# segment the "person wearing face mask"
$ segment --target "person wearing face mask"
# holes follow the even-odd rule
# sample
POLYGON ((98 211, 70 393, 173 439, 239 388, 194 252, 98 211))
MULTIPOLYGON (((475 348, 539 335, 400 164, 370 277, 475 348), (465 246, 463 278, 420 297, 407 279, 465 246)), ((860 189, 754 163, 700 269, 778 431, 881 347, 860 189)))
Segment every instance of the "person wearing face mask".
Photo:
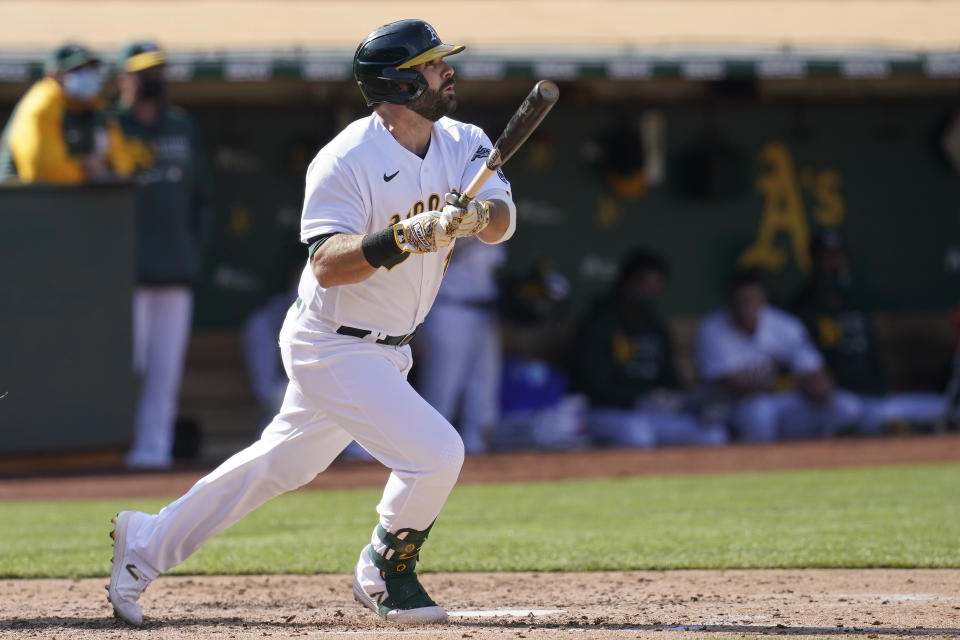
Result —
POLYGON ((641 248, 627 256, 610 291, 595 304, 579 324, 573 344, 570 386, 588 397, 591 407, 588 413, 588 428, 596 444, 643 448, 674 445, 722 445, 728 441, 726 429, 722 424, 701 421, 692 410, 691 399, 682 389, 675 368, 672 337, 655 307, 670 269, 660 256, 641 248))
POLYGON ((153 42, 135 42, 122 51, 117 77, 119 99, 115 113, 123 134, 125 148, 132 159, 138 191, 137 258, 138 280, 134 303, 134 365, 141 378, 140 395, 136 409, 133 444, 124 461, 131 468, 163 468, 172 465, 172 447, 180 383, 191 324, 193 300, 193 284, 198 273, 200 250, 210 214, 211 199, 210 184, 194 121, 186 112, 166 102, 165 55, 153 42))
POLYGON ((836 229, 826 228, 814 233, 810 248, 812 267, 809 281, 793 305, 794 311, 803 321, 825 360, 827 367, 839 388, 855 393, 862 403, 862 416, 855 426, 857 431, 868 434, 876 434, 904 424, 937 424, 945 418, 946 402, 944 395, 930 392, 887 392, 870 316, 854 302, 853 282, 846 245, 836 229))
POLYGON ((78 43, 67 43, 54 50, 45 66, 45 77, 33 85, 16 106, 0 138, 0 182, 45 183, 72 185, 107 180, 128 175, 131 169, 130 160, 124 151, 118 126, 104 110, 100 98, 103 81, 100 59, 90 50, 78 43))

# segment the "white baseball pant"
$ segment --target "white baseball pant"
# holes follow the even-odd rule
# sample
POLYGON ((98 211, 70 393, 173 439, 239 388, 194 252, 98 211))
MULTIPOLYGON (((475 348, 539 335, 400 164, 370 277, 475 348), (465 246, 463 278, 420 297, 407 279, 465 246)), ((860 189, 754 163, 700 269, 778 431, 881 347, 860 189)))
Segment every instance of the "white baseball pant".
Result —
POLYGON ((172 452, 179 391, 191 324, 193 297, 191 289, 185 286, 165 286, 161 287, 140 287, 135 292, 133 303, 134 335, 134 369, 141 377, 141 386, 135 416, 133 444, 125 459, 127 465, 141 467, 168 467, 172 462, 172 452))
POLYGON ((779 440, 831 437, 840 427, 857 423, 862 415, 862 404, 855 394, 839 389, 828 402, 821 404, 810 401, 801 392, 760 393, 749 395, 736 401, 733 412, 733 426, 740 440, 744 442, 771 442, 779 440))
POLYGON ((945 419, 947 412, 947 403, 945 395, 932 392, 913 391, 915 392, 897 392, 882 396, 860 395, 864 404, 863 431, 869 434, 880 434, 888 423, 902 421, 909 423, 936 423, 945 419))
POLYGON ((347 336, 307 332, 295 326, 288 317, 280 336, 281 356, 291 380, 280 412, 263 432, 259 440, 223 463, 129 537, 128 548, 150 579, 182 562, 205 542, 271 498, 301 486, 323 470, 354 439, 392 471, 377 509, 381 525, 391 533, 403 528, 424 529, 434 521, 458 477, 464 454, 462 441, 453 427, 412 389, 406 378, 412 363, 409 347, 390 347, 347 336))
POLYGON ((725 425, 703 423, 694 414, 644 409, 627 409, 612 407, 597 407, 590 410, 588 416, 589 429, 594 438, 602 444, 606 444, 639 448, 691 445, 700 446, 720 446, 726 444, 728 437, 725 425))

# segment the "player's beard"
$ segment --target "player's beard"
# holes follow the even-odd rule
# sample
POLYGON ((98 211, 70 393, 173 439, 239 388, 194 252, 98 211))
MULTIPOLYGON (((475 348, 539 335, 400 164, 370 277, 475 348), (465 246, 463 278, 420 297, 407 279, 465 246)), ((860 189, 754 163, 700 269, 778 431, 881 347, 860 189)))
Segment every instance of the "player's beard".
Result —
POLYGON ((453 113, 456 108, 456 100, 455 96, 442 93, 446 87, 453 84, 453 80, 448 80, 439 90, 435 90, 428 88, 417 98, 406 106, 411 110, 434 123, 442 117, 453 113))

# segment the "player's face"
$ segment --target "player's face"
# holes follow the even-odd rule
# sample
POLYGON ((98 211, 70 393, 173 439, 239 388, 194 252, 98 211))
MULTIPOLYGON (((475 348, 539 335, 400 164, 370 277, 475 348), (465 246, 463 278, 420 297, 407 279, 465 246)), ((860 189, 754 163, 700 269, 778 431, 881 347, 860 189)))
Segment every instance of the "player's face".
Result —
POLYGON ((734 320, 740 327, 748 333, 753 333, 756 329, 758 324, 760 311, 766 303, 766 295, 763 287, 751 284, 737 287, 731 293, 731 309, 734 320))
POLYGON ((427 81, 429 87, 417 98, 406 106, 414 112, 431 121, 436 121, 443 116, 453 113, 456 108, 456 100, 454 74, 453 68, 442 58, 411 67, 422 74, 427 81))

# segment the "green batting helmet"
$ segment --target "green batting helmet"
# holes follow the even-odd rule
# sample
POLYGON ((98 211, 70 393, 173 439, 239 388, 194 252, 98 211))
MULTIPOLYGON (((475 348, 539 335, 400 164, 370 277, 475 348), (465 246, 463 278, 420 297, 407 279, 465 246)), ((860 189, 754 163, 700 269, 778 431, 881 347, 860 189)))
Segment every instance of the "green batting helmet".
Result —
POLYGON ((368 107, 380 103, 405 105, 420 96, 428 85, 422 74, 411 69, 412 66, 461 52, 466 46, 444 44, 431 26, 423 20, 407 19, 383 25, 371 33, 358 45, 353 62, 353 73, 368 107))

